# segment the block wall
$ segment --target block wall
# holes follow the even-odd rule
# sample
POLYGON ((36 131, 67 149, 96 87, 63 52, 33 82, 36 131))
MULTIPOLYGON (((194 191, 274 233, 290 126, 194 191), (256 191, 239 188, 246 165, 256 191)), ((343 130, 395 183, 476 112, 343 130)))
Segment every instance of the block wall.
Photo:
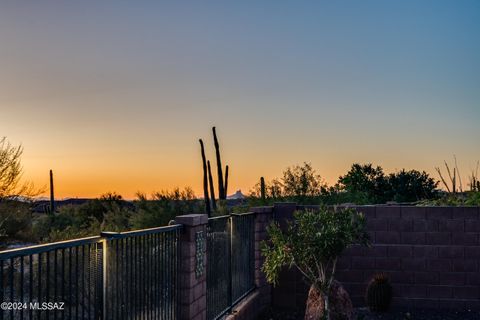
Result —
MULTIPOLYGON (((479 207, 425 207, 403 206, 357 206, 356 209, 364 213, 367 219, 367 228, 372 240, 371 248, 357 247, 350 248, 341 258, 338 265, 337 279, 342 282, 349 293, 355 306, 363 306, 366 287, 373 274, 380 272, 388 274, 392 282, 394 295, 393 306, 404 307, 467 309, 480 309, 480 216, 479 207)), ((308 288, 300 274, 292 270, 285 270, 281 278, 280 285, 273 290, 273 302, 274 306, 300 309, 304 308, 308 288)), ((286 211, 284 205, 279 211, 286 211)))

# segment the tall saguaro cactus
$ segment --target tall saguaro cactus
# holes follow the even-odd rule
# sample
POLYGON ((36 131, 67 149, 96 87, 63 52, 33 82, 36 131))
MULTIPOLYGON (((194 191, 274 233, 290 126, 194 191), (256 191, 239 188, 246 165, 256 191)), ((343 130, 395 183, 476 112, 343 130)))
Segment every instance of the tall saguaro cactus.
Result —
POLYGON ((223 176, 221 160, 219 144, 216 132, 216 128, 214 126, 212 129, 214 138, 214 142, 216 153, 217 166, 218 180, 219 195, 219 199, 226 199, 224 184, 223 180, 223 176))
POLYGON ((265 185, 265 181, 264 177, 261 177, 260 180, 260 187, 261 197, 262 201, 265 201, 266 197, 265 191, 266 191, 265 185))
POLYGON ((51 169, 49 173, 50 177, 50 213, 53 214, 55 213, 55 207, 54 190, 53 176, 53 172, 51 169))
POLYGON ((208 160, 207 159, 208 175, 209 183, 210 187, 210 191, 211 201, 212 207, 215 212, 216 209, 216 204, 214 187, 213 183, 213 179, 211 171, 210 161, 208 160))
POLYGON ((226 198, 228 194, 228 183, 229 171, 229 167, 230 166, 226 165, 225 174, 225 185, 224 189, 225 197, 226 198))
POLYGON ((208 188, 207 170, 207 166, 204 148, 204 145, 202 139, 198 139, 201 146, 201 152, 203 164, 203 174, 204 172, 203 179, 204 198, 205 202, 205 209, 208 216, 212 215, 211 214, 210 203, 208 188))
MULTIPOLYGON (((213 182, 213 177, 210 162, 206 160, 204 145, 202 139, 199 140, 201 147, 202 158, 203 162, 204 177, 203 184, 204 188, 205 206, 209 216, 211 212, 211 206, 215 212, 217 208, 215 196, 215 188, 213 182)), ((220 151, 220 149, 215 127, 212 127, 214 142, 216 153, 217 166, 218 184, 218 200, 226 200, 227 196, 229 173, 229 167, 230 166, 226 165, 225 170, 225 178, 223 175, 220 151)))

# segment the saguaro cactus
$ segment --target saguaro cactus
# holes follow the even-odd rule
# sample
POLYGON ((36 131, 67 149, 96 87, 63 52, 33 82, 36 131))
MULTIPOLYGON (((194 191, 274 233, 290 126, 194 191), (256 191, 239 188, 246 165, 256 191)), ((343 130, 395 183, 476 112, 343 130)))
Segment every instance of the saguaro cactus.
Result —
POLYGON ((204 198, 205 202, 205 209, 208 216, 212 215, 211 214, 210 203, 208 188, 207 170, 207 166, 204 148, 204 145, 202 139, 198 139, 201 146, 201 152, 203 164, 203 174, 204 172, 203 179, 204 198))
POLYGON ((214 142, 216 153, 217 167, 218 179, 219 195, 219 199, 223 199, 222 200, 226 199, 225 191, 224 187, 223 176, 221 160, 219 144, 218 139, 216 133, 216 129, 214 126, 212 129, 214 138, 214 142))
POLYGON ((229 167, 230 166, 226 165, 225 174, 225 185, 224 189, 225 197, 226 198, 228 194, 227 192, 228 188, 228 183, 229 171, 229 167))
POLYGON ((261 197, 262 201, 265 201, 266 197, 265 192, 265 182, 264 177, 261 177, 260 180, 260 187, 261 197))
POLYGON ((55 213, 55 207, 54 190, 53 176, 53 172, 51 169, 49 173, 50 177, 50 213, 53 214, 55 213))
POLYGON ((208 173, 209 182, 210 188, 210 194, 212 207, 215 212, 216 209, 215 193, 214 190, 213 179, 211 171, 210 161, 207 161, 208 173))

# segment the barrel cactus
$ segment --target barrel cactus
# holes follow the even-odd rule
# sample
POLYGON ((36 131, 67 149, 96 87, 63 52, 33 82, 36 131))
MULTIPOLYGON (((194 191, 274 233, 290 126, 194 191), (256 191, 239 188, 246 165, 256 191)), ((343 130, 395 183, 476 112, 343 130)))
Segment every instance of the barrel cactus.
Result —
POLYGON ((367 304, 370 310, 376 312, 382 312, 387 311, 390 305, 392 298, 392 287, 390 283, 389 279, 387 275, 383 273, 379 273, 374 275, 367 288, 366 298, 367 304))

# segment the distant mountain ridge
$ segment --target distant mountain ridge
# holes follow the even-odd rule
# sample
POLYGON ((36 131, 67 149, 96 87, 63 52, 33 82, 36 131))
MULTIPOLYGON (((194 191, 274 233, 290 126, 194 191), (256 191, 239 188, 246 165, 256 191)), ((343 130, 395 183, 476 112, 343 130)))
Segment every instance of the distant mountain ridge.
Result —
POLYGON ((245 197, 241 191, 242 190, 237 190, 235 193, 229 196, 227 196, 227 199, 245 199, 245 197))

